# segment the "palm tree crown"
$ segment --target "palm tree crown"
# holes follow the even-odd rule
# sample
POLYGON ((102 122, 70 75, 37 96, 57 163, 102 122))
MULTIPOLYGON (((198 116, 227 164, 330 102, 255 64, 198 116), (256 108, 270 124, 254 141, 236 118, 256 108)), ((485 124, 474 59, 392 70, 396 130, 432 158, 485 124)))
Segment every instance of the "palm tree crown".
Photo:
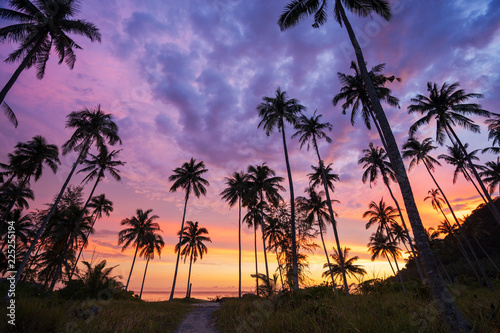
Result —
POLYGON ((425 116, 417 120, 409 129, 410 136, 414 135, 418 128, 426 124, 429 124, 432 119, 436 119, 436 142, 443 146, 446 135, 451 127, 457 125, 476 133, 480 131, 479 126, 470 119, 465 116, 470 115, 476 115, 490 117, 490 112, 483 109, 479 104, 471 103, 463 103, 472 98, 481 98, 483 95, 476 93, 467 93, 462 89, 457 89, 460 85, 457 81, 451 85, 445 82, 439 89, 436 83, 427 82, 427 89, 429 93, 429 98, 420 94, 415 98, 410 100, 414 103, 408 107, 409 114, 417 112, 425 116))
POLYGON ((52 49, 54 49, 59 58, 59 64, 65 62, 71 70, 76 60, 75 49, 83 49, 67 34, 70 33, 84 36, 93 41, 101 42, 101 35, 98 28, 92 23, 79 19, 72 19, 79 10, 80 0, 47 0, 34 2, 27 0, 7 0, 11 9, 0 8, 0 19, 16 21, 19 23, 0 28, 0 42, 6 41, 20 44, 16 50, 8 55, 6 62, 11 63, 22 61, 0 93, 0 103, 10 121, 17 127, 17 120, 14 113, 7 104, 3 102, 7 94, 23 70, 28 69, 35 66, 37 71, 37 79, 43 79, 47 63, 52 49))
POLYGON ((171 192, 175 192, 177 189, 182 188, 186 193, 186 197, 189 197, 190 193, 194 193, 196 197, 206 194, 206 186, 209 186, 209 182, 201 176, 208 171, 205 167, 205 165, 203 161, 197 163, 195 159, 191 158, 189 162, 185 162, 182 166, 177 168, 173 170, 174 174, 169 176, 169 180, 174 182, 170 189, 171 192))
POLYGON ((431 138, 427 138, 420 142, 417 138, 411 137, 407 141, 403 146, 402 157, 405 159, 410 159, 409 170, 413 169, 417 164, 423 163, 430 171, 434 171, 434 165, 440 165, 439 161, 429 155, 430 151, 431 151, 437 148, 437 146, 432 145, 433 140, 431 138))
POLYGON ((316 114, 317 109, 309 119, 307 116, 303 115, 299 118, 297 123, 295 125, 296 133, 292 135, 292 138, 299 136, 300 148, 307 144, 307 150, 309 150, 311 142, 315 150, 317 146, 317 139, 325 139, 328 143, 332 142, 331 138, 324 132, 325 130, 332 131, 332 126, 329 122, 323 123, 320 122, 321 114, 317 115, 316 114))
POLYGON ((379 175, 383 176, 384 184, 388 185, 389 179, 394 181, 396 180, 395 175, 390 162, 387 159, 387 155, 385 151, 382 147, 374 147, 373 143, 370 143, 368 149, 364 149, 363 152, 365 155, 358 162, 358 164, 363 164, 363 168, 366 169, 362 176, 362 180, 364 184, 368 179, 371 187, 371 183, 375 183, 379 175))
MULTIPOLYGON (((342 100, 346 100, 342 105, 342 114, 346 114, 347 108, 352 108, 351 117, 351 124, 354 125, 356 117, 360 114, 367 128, 371 130, 371 119, 374 119, 373 108, 363 79, 356 63, 352 60, 351 67, 355 72, 355 76, 341 73, 337 74, 342 86, 340 93, 335 96, 332 101, 334 107, 342 100)), ((378 98, 385 101, 390 105, 394 107, 399 107, 399 99, 391 95, 391 90, 385 87, 386 81, 393 82, 394 80, 401 81, 394 76, 385 76, 381 73, 386 64, 379 64, 371 69, 369 73, 376 90, 378 98)))

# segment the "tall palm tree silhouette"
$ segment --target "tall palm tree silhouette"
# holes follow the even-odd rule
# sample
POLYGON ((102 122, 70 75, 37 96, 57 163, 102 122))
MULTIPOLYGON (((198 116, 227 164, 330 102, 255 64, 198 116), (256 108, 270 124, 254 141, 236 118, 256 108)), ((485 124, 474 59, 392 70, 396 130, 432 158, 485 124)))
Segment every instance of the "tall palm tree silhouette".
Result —
POLYGON ((57 145, 48 144, 45 138, 38 135, 31 140, 25 143, 19 142, 15 147, 15 151, 8 154, 10 167, 19 180, 17 188, 7 207, 3 212, 0 221, 0 225, 4 222, 6 217, 14 206, 21 194, 24 188, 29 184, 31 177, 34 177, 35 182, 42 177, 44 165, 48 166, 53 172, 55 174, 60 164, 59 157, 58 158, 59 151, 57 145))
POLYGON ((67 33, 71 33, 87 37, 92 41, 101 41, 101 35, 98 28, 93 24, 87 21, 79 19, 71 19, 79 10, 79 0, 60 1, 56 0, 38 1, 33 2, 28 0, 7 0, 8 4, 13 9, 0 8, 0 18, 20 22, 0 29, 0 41, 7 41, 21 44, 18 48, 7 57, 6 62, 11 63, 22 61, 10 79, 0 92, 0 101, 9 120, 17 127, 17 120, 14 113, 4 102, 6 96, 23 70, 36 66, 37 78, 42 79, 45 73, 47 61, 53 48, 59 58, 59 64, 65 62, 72 70, 76 60, 75 49, 82 49, 67 33))
POLYGON ((180 253, 184 258, 184 263, 189 255, 190 261, 186 295, 186 298, 189 298, 191 293, 190 282, 192 263, 197 261, 197 257, 203 258, 203 254, 207 254, 208 250, 204 242, 211 242, 211 239, 204 235, 208 235, 207 229, 203 227, 199 227, 198 222, 187 221, 187 224, 182 231, 177 232, 183 240, 180 243, 176 245, 175 250, 176 253, 180 253))
POLYGON ((41 224, 35 237, 20 266, 17 271, 15 279, 15 283, 17 283, 30 256, 40 237, 45 229, 48 222, 62 197, 69 182, 76 168, 86 157, 91 146, 94 145, 100 150, 107 143, 113 145, 117 143, 121 144, 121 140, 118 134, 118 127, 113 120, 111 114, 104 114, 99 105, 92 110, 87 108, 79 111, 73 111, 67 116, 66 127, 75 129, 70 139, 62 146, 64 155, 74 150, 79 153, 78 157, 71 169, 59 193, 46 217, 41 224))
POLYGON ((234 172, 231 178, 226 177, 225 179, 227 187, 221 192, 222 198, 227 201, 230 207, 233 207, 238 201, 238 233, 239 255, 239 290, 238 294, 241 299, 241 217, 242 199, 248 191, 248 175, 242 171, 240 172, 234 172))
POLYGON ((160 258, 161 252, 165 244, 161 235, 155 234, 153 231, 146 236, 145 243, 140 253, 139 252, 140 257, 144 257, 147 261, 146 262, 145 270, 142 283, 140 292, 139 299, 142 299, 142 294, 148 266, 150 260, 154 259, 154 253, 156 252, 160 258))
MULTIPOLYGON (((248 195, 251 202, 252 202, 262 209, 264 208, 264 201, 266 198, 268 202, 275 205, 282 199, 278 191, 285 188, 279 184, 284 179, 281 177, 275 176, 275 171, 273 170, 263 163, 262 165, 248 166, 247 175, 248 173, 248 195)), ((265 220, 263 212, 262 210, 260 222, 261 227, 266 271, 266 276, 269 280, 269 273, 265 240, 265 220)))
POLYGON ((282 137, 290 192, 291 218, 291 229, 293 277, 294 288, 299 288, 297 255, 295 223, 295 202, 292 175, 290 166, 286 141, 285 126, 285 122, 295 125, 297 118, 306 109, 297 99, 289 99, 285 91, 282 91, 278 86, 274 97, 263 97, 263 102, 257 106, 261 120, 258 126, 259 128, 262 126, 268 136, 276 129, 282 133, 282 137))
MULTIPOLYGON (((332 127, 331 123, 321 123, 320 121, 321 115, 316 115, 316 110, 312 117, 308 118, 304 115, 300 117, 298 123, 295 125, 297 132, 291 137, 300 136, 299 140, 301 149, 306 143, 308 151, 311 143, 316 152, 318 158, 319 166, 321 173, 321 179, 320 183, 322 183, 324 187, 324 192, 326 196, 326 203, 329 211, 330 217, 329 221, 332 223, 335 238, 338 251, 341 261, 343 253, 340 249, 340 243, 336 224, 335 215, 332 208, 329 192, 329 188, 327 176, 319 151, 317 141, 319 139, 324 139, 330 144, 332 140, 323 130, 327 130, 331 131, 332 127)), ((349 291, 344 272, 343 274, 344 288, 346 295, 349 295, 349 291)), ((322 239, 323 239, 322 229, 320 224, 320 231, 322 239)), ((317 180, 311 180, 312 183, 317 183, 317 180)), ((327 252, 323 242, 325 253, 327 252)), ((335 283, 332 275, 332 282, 335 283)), ((336 288, 334 293, 337 293, 336 288)), ((341 269, 343 271, 342 266, 341 269)))
MULTIPOLYGON (((189 199, 191 192, 198 198, 202 195, 206 195, 206 186, 210 185, 208 181, 201 176, 209 170, 206 169, 203 161, 197 163, 195 159, 191 158, 189 162, 186 162, 181 166, 172 171, 175 173, 168 178, 175 183, 170 187, 170 192, 174 192, 178 189, 183 189, 185 192, 185 200, 182 221, 180 230, 184 230, 184 224, 188 199, 189 199)), ((178 252, 172 288, 169 300, 173 300, 180 256, 180 252, 178 252)), ((180 246, 182 239, 182 234, 179 238, 178 246, 180 246)))
POLYGON ((391 7, 387 0, 293 0, 286 6, 277 23, 283 31, 296 25, 307 16, 314 16, 313 28, 318 28, 327 22, 327 15, 328 3, 333 2, 333 10, 334 18, 341 26, 345 25, 350 40, 353 47, 357 63, 363 79, 384 139, 387 145, 387 152, 400 187, 414 236, 432 293, 439 306, 446 322, 450 327, 465 330, 472 328, 458 308, 444 282, 438 273, 437 266, 427 239, 427 235, 422 223, 409 180, 407 176, 405 166, 402 160, 396 140, 381 104, 374 84, 367 69, 363 53, 352 26, 346 15, 345 8, 359 16, 364 17, 370 16, 375 13, 388 21, 391 17, 391 7))
POLYGON ((141 209, 137 209, 136 215, 131 218, 126 218, 121 221, 121 225, 129 227, 120 231, 118 237, 118 245, 124 244, 122 245, 122 252, 131 244, 135 246, 135 251, 133 260, 125 288, 127 291, 138 251, 146 245, 147 245, 151 235, 157 231, 161 231, 158 223, 153 221, 160 217, 156 215, 150 215, 152 209, 144 211, 141 209))

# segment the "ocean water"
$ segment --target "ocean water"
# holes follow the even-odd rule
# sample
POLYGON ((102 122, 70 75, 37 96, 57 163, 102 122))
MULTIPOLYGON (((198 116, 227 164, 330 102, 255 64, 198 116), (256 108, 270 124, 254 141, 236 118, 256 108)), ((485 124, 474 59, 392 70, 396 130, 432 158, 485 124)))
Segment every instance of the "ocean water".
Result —
MULTIPOLYGON (((238 297, 238 290, 204 290, 200 291, 192 290, 191 294, 191 298, 201 299, 206 300, 211 300, 217 297, 238 297)), ((144 291, 142 295, 142 299, 146 301, 167 301, 170 295, 170 291, 144 291)), ((186 294, 186 291, 176 291, 174 297, 177 298, 184 298, 186 294)), ((246 291, 242 291, 242 294, 249 293, 246 291)))

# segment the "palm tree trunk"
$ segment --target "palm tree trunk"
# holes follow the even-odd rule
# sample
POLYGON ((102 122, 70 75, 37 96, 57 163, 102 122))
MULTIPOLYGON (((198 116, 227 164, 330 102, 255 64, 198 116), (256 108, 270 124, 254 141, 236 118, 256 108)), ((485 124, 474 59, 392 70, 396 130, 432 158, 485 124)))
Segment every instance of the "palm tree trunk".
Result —
POLYGON ((85 237, 84 242, 81 247, 77 258, 71 272, 69 276, 70 281, 75 271, 80 257, 88 241, 88 237, 89 237, 92 230, 97 219, 97 216, 95 216, 94 220, 91 225, 90 228, 85 237))
POLYGON ((281 127, 286 165, 289 183, 290 193, 291 220, 292 260, 293 282, 293 288, 299 289, 298 272, 297 250, 296 243, 296 236, 295 213, 295 203, 294 194, 293 183, 290 165, 288 155, 286 142, 285 129, 284 124, 281 127))
POLYGON ((396 276, 396 273, 391 262, 389 258, 389 256, 385 255, 390 265, 392 272, 393 270, 393 275, 396 276))
POLYGON ((472 327, 459 310, 444 282, 437 272, 437 266, 433 257, 427 238, 413 195, 412 191, 399 150, 390 126, 388 122, 379 100, 374 86, 369 75, 361 48, 357 40, 340 0, 336 0, 336 5, 340 13, 342 21, 345 25, 350 39, 354 49, 358 64, 377 118, 388 146, 388 154, 401 190, 416 242, 418 252, 423 263, 432 293, 437 303, 438 309, 443 315, 450 328, 458 330, 470 331, 472 327))
POLYGON ((257 225, 255 220, 254 223, 254 246, 255 252, 254 250, 255 256, 255 266, 256 274, 255 272, 256 278, 256 294, 258 297, 259 293, 259 289, 258 276, 258 271, 257 250, 256 231, 257 225))
MULTIPOLYGON (((335 216, 334 215, 328 188, 327 181, 322 159, 321 159, 318 147, 315 138, 313 139, 314 146, 317 154, 322 175, 326 198, 333 229, 336 242, 337 249, 338 255, 339 253, 340 266, 343 277, 344 285, 344 290, 347 297, 349 294, 349 288, 347 284, 347 281, 344 266, 344 260, 341 248, 337 229, 336 224, 335 216)), ((332 275, 332 282, 335 288, 335 293, 337 294, 335 283, 332 275)))
MULTIPOLYGON (((21 264, 17 271, 15 278, 15 284, 17 284, 25 266, 29 258, 45 228, 49 220, 57 206, 77 166, 83 158, 83 155, 86 153, 87 149, 82 149, 69 174, 66 179, 65 183, 63 185, 59 194, 51 208, 51 209, 38 230, 37 234, 34 239, 25 255, 21 264)), ((84 147, 86 147, 89 145, 88 139, 84 147)), ((8 294, 6 294, 5 299, 9 299, 8 294)))
MULTIPOLYGON (((393 259, 394 259, 398 274, 399 279, 402 286, 403 291, 406 292, 406 290, 404 282, 400 273, 399 267, 395 253, 392 253, 393 259)), ((391 243, 396 244, 395 240, 394 240, 387 224, 385 224, 385 228, 387 233, 387 235, 391 243)))
POLYGON ((282 288, 283 290, 284 288, 284 284, 282 276, 282 269, 279 258, 278 252, 278 248, 276 246, 276 257, 278 265, 278 269, 279 271, 280 277, 282 288))
POLYGON ((95 183, 87 200, 84 205, 80 214, 76 222, 72 232, 63 252, 61 260, 56 270, 56 273, 52 282, 50 286, 49 290, 50 294, 53 290, 57 281, 57 276, 58 276, 63 264, 66 259, 67 253, 77 233, 82 219, 85 213, 87 207, 99 182, 101 178, 98 176, 95 183))
POLYGON ((267 278, 269 281, 269 271, 268 267, 267 254, 265 240, 265 224, 263 212, 262 208, 263 194, 261 190, 260 196, 261 202, 260 201, 261 213, 261 227, 262 235, 263 247, 265 263, 266 273, 267 278))
POLYGON ((27 65, 33 57, 40 47, 45 39, 46 34, 44 37, 39 39, 36 44, 29 52, 18 67, 9 80, 0 92, 0 104, 3 102, 7 94, 14 84, 23 70, 25 69, 27 65))
MULTIPOLYGON (((319 220, 319 226, 321 239, 326 257, 331 279, 332 279, 332 283, 334 290, 336 296, 338 296, 337 288, 333 274, 328 254, 324 240, 322 228, 322 224, 319 220)), ((341 268, 343 268, 343 265, 341 265, 341 268)), ((339 255, 339 259, 340 261, 340 257, 339 255)))
POLYGON ((473 237, 476 243, 488 259, 490 262, 499 273, 500 271, 500 270, 495 263, 484 249, 480 243, 477 239, 476 237, 473 237))
POLYGON ((435 255, 436 258, 441 268, 444 272, 450 284, 454 283, 453 282, 448 273, 445 267, 440 259, 438 255, 435 255))
POLYGON ((179 240, 178 245, 178 250, 176 262, 176 266, 173 281, 171 293, 168 301, 172 301, 174 296, 176 281, 178 270, 180 255, 181 250, 182 234, 184 226, 186 212, 187 204, 189 196, 189 192, 190 191, 186 192, 184 209, 180 232, 179 240))
POLYGON ((141 286, 141 289, 139 298, 141 301, 142 297, 143 289, 144 284, 147 271, 149 262, 150 259, 148 257, 147 261, 144 274, 141 286))
POLYGON ((447 127, 449 131, 452 135, 458 144, 465 156, 470 168, 472 171, 483 193, 487 200, 487 205, 489 208, 497 223, 500 225, 500 212, 491 198, 488 191, 485 187, 483 182, 470 158, 467 153, 465 148, 456 134, 452 127, 448 123, 447 127))
POLYGON ((131 276, 134 266, 136 258, 137 253, 139 248, 139 244, 136 245, 136 250, 134 256, 131 268, 128 279, 127 280, 125 291, 129 290, 128 289, 129 284, 131 276))
POLYGON ((384 174, 384 182, 388 189, 391 197, 395 203, 396 206, 398 210, 405 232, 408 237, 409 241, 409 243, 413 256, 415 259, 415 261, 419 275, 422 281, 424 282, 425 280, 420 264, 419 259, 415 250, 413 246, 409 232, 404 219, 403 216, 401 209, 398 202, 393 193, 389 185, 388 180, 384 174))
POLYGON ((239 218, 238 225, 239 227, 238 232, 239 252, 239 298, 241 298, 241 277, 242 273, 241 266, 241 258, 242 260, 241 251, 241 198, 240 196, 238 200, 239 202, 239 218))
POLYGON ((193 259, 193 252, 191 252, 190 261, 189 272, 188 276, 187 289, 186 294, 186 298, 189 298, 190 294, 190 281, 191 271, 193 259))

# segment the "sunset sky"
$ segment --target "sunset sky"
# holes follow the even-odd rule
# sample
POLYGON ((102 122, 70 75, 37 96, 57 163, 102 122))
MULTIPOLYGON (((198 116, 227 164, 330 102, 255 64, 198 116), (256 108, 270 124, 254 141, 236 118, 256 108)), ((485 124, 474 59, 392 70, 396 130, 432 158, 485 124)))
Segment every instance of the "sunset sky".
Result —
MULTIPOLYGON (((38 80, 33 69, 23 72, 5 100, 16 113, 20 124, 16 130, 2 114, 0 120, 0 161, 5 163, 15 144, 42 134, 50 143, 61 146, 73 133, 64 126, 69 112, 100 105, 105 112, 113 114, 123 143, 120 158, 127 164, 121 169, 122 183, 107 179, 97 187, 96 194, 104 193, 115 205, 112 215, 97 222, 96 231, 84 253, 85 259, 90 259, 93 250, 110 265, 120 265, 114 270, 126 281, 134 252, 132 247, 123 252, 117 242, 121 219, 133 216, 137 208, 150 209, 158 216, 166 245, 161 256, 150 263, 145 288, 150 291, 170 291, 175 265, 174 247, 180 227, 184 197, 182 192, 171 193, 168 178, 174 170, 192 157, 207 164, 208 196, 190 199, 186 218, 207 228, 213 241, 206 256, 194 265, 192 276, 193 290, 235 290, 238 284, 237 208, 230 209, 219 195, 225 187, 224 178, 247 167, 265 162, 281 176, 286 177, 282 141, 278 132, 268 137, 257 126, 259 121, 256 107, 264 96, 273 96, 278 86, 308 108, 307 116, 316 110, 333 125, 332 144, 323 143, 319 148, 326 163, 333 163, 333 170, 340 175, 333 198, 341 202, 333 206, 338 214, 338 228, 342 246, 348 246, 368 272, 368 277, 389 275, 390 268, 384 258, 372 263, 366 246, 374 229, 366 230, 362 215, 372 200, 377 202, 383 197, 392 205, 388 192, 381 182, 371 188, 360 180, 363 170, 357 162, 370 142, 381 146, 376 130, 368 131, 360 119, 351 127, 350 114, 342 115, 340 106, 333 107, 332 98, 341 90, 337 72, 352 74, 349 63, 355 59, 347 34, 330 15, 328 23, 319 29, 312 28, 312 19, 305 20, 297 27, 281 32, 276 22, 288 1, 197 0, 181 1, 83 0, 78 16, 96 24, 102 33, 102 44, 92 43, 79 35, 74 38, 84 49, 78 50, 75 68, 71 71, 52 54, 44 80, 38 80)), ((420 93, 426 95, 426 82, 460 82, 464 91, 484 94, 484 98, 476 101, 489 111, 500 112, 500 1, 403 1, 393 0, 393 19, 387 23, 377 16, 360 19, 348 13, 364 52, 369 67, 386 62, 385 73, 403 79, 388 85, 402 105, 400 109, 383 105, 400 147, 408 137, 408 128, 419 117, 406 112, 411 99, 420 93)), ((462 178, 452 185, 453 167, 442 164, 434 173, 461 218, 481 202, 476 191, 462 178)), ((48 170, 33 187, 36 198, 30 209, 43 208, 59 190, 76 158, 74 153, 61 158, 62 165, 55 176, 48 170)), ((318 163, 313 151, 300 150, 298 141, 290 139, 294 129, 287 127, 288 145, 296 196, 303 195, 311 165, 318 163)), ((408 173, 425 228, 436 226, 441 218, 424 199, 434 186, 424 167, 420 166, 408 173)), ((243 284, 246 290, 253 288, 253 230, 243 227, 243 284)), ((474 149, 489 147, 485 119, 473 118, 481 127, 481 135, 458 129, 458 135, 474 149)), ((311 278, 320 284, 324 254, 321 248, 310 259, 311 278)), ((145 264, 142 258, 136 262, 130 288, 139 291, 145 264)), ((0 68, 0 86, 7 82, 18 64, 3 64, 0 68)), ((177 288, 185 291, 188 269, 187 263, 180 265, 177 288)), ((433 123, 417 132, 420 139, 435 135, 433 123)), ((5 59, 18 45, 1 44, 0 58, 5 59)), ((492 155, 477 153, 481 164, 496 158, 492 155)), ((327 246, 331 251, 334 241, 332 230, 328 227, 327 246)), ((70 182, 76 186, 85 176, 80 174, 70 182)), ((265 272, 262 253, 259 257, 260 272, 265 272)), ((432 156, 446 153, 446 147, 440 147, 432 156)), ((269 257, 273 272, 276 266, 272 253, 269 257)), ((392 189, 401 198, 397 184, 392 189)), ((2 27, 13 23, 2 20, 2 27)), ((8 3, 0 0, 0 8, 8 3)))

